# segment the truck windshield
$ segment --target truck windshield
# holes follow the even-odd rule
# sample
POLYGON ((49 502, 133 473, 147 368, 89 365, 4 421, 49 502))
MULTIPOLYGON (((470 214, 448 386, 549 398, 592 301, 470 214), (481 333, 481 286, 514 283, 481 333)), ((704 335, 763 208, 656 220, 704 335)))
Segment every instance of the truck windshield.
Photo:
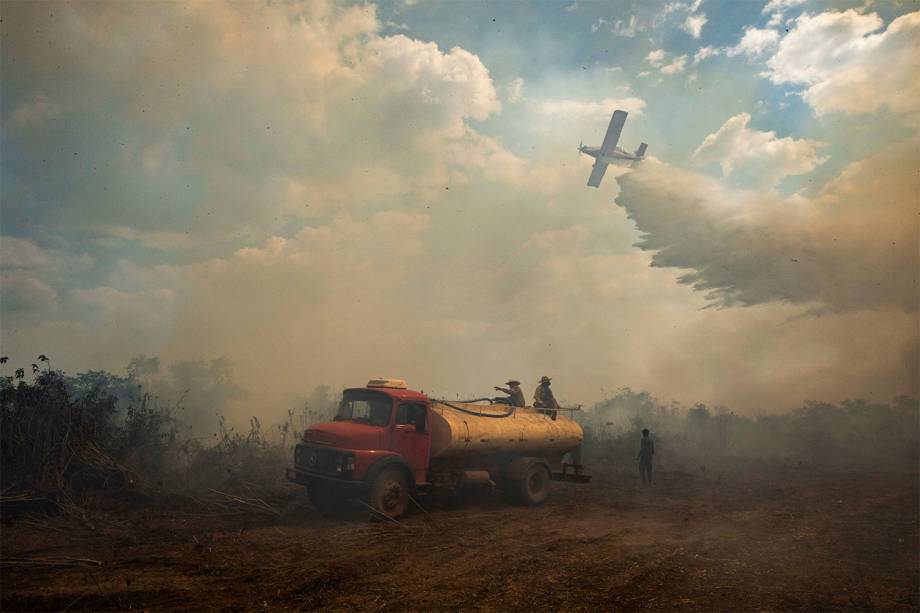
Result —
POLYGON ((353 391, 345 391, 335 419, 368 423, 375 426, 384 426, 388 424, 392 405, 391 399, 387 395, 376 392, 357 390, 353 391))

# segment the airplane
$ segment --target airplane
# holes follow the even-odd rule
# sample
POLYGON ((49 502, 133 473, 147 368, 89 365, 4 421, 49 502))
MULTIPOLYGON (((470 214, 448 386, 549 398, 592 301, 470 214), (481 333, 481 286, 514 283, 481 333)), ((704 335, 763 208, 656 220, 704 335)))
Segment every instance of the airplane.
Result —
POLYGON ((638 149, 632 154, 625 151, 616 146, 626 120, 628 113, 617 109, 613 114, 601 147, 591 147, 580 144, 577 150, 596 158, 587 185, 598 188, 609 164, 621 160, 639 161, 643 159, 648 145, 642 142, 638 149))

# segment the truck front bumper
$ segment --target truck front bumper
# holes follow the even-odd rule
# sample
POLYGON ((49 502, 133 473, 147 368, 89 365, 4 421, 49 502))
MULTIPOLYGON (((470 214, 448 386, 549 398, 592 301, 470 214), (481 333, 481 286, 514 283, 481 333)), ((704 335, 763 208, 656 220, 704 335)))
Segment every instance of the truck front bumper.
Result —
POLYGON ((332 476, 303 470, 295 467, 296 468, 286 468, 285 473, 287 480, 302 485, 309 486, 311 482, 320 481, 334 486, 347 496, 357 496, 362 493, 364 485, 363 481, 344 479, 332 476))

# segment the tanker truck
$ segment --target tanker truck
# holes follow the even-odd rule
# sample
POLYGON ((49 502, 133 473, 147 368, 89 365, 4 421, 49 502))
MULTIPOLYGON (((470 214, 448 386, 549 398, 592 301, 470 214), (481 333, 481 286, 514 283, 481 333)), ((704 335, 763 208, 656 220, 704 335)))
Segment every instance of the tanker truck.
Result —
POLYGON ((358 497, 377 514, 395 519, 405 513, 411 497, 438 488, 498 487, 511 500, 528 505, 540 504, 547 498, 552 479, 585 483, 590 479, 580 465, 564 463, 565 454, 579 447, 584 436, 580 425, 560 412, 474 401, 460 402, 432 399, 423 393, 408 389, 404 380, 376 378, 363 387, 345 389, 334 421, 309 425, 294 451, 294 467, 286 469, 286 479, 305 486, 311 502, 322 514, 335 514, 344 500, 358 497))

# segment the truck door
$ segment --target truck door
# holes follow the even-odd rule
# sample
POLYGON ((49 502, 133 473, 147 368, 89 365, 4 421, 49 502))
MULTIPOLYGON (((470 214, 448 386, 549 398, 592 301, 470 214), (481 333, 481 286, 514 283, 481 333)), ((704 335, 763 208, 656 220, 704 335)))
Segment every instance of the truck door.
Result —
POLYGON ((427 481, 427 470, 429 458, 430 438, 427 415, 427 405, 422 402, 402 402, 397 408, 394 430, 391 440, 391 450, 400 454, 405 460, 415 476, 416 483, 423 483, 427 481))

